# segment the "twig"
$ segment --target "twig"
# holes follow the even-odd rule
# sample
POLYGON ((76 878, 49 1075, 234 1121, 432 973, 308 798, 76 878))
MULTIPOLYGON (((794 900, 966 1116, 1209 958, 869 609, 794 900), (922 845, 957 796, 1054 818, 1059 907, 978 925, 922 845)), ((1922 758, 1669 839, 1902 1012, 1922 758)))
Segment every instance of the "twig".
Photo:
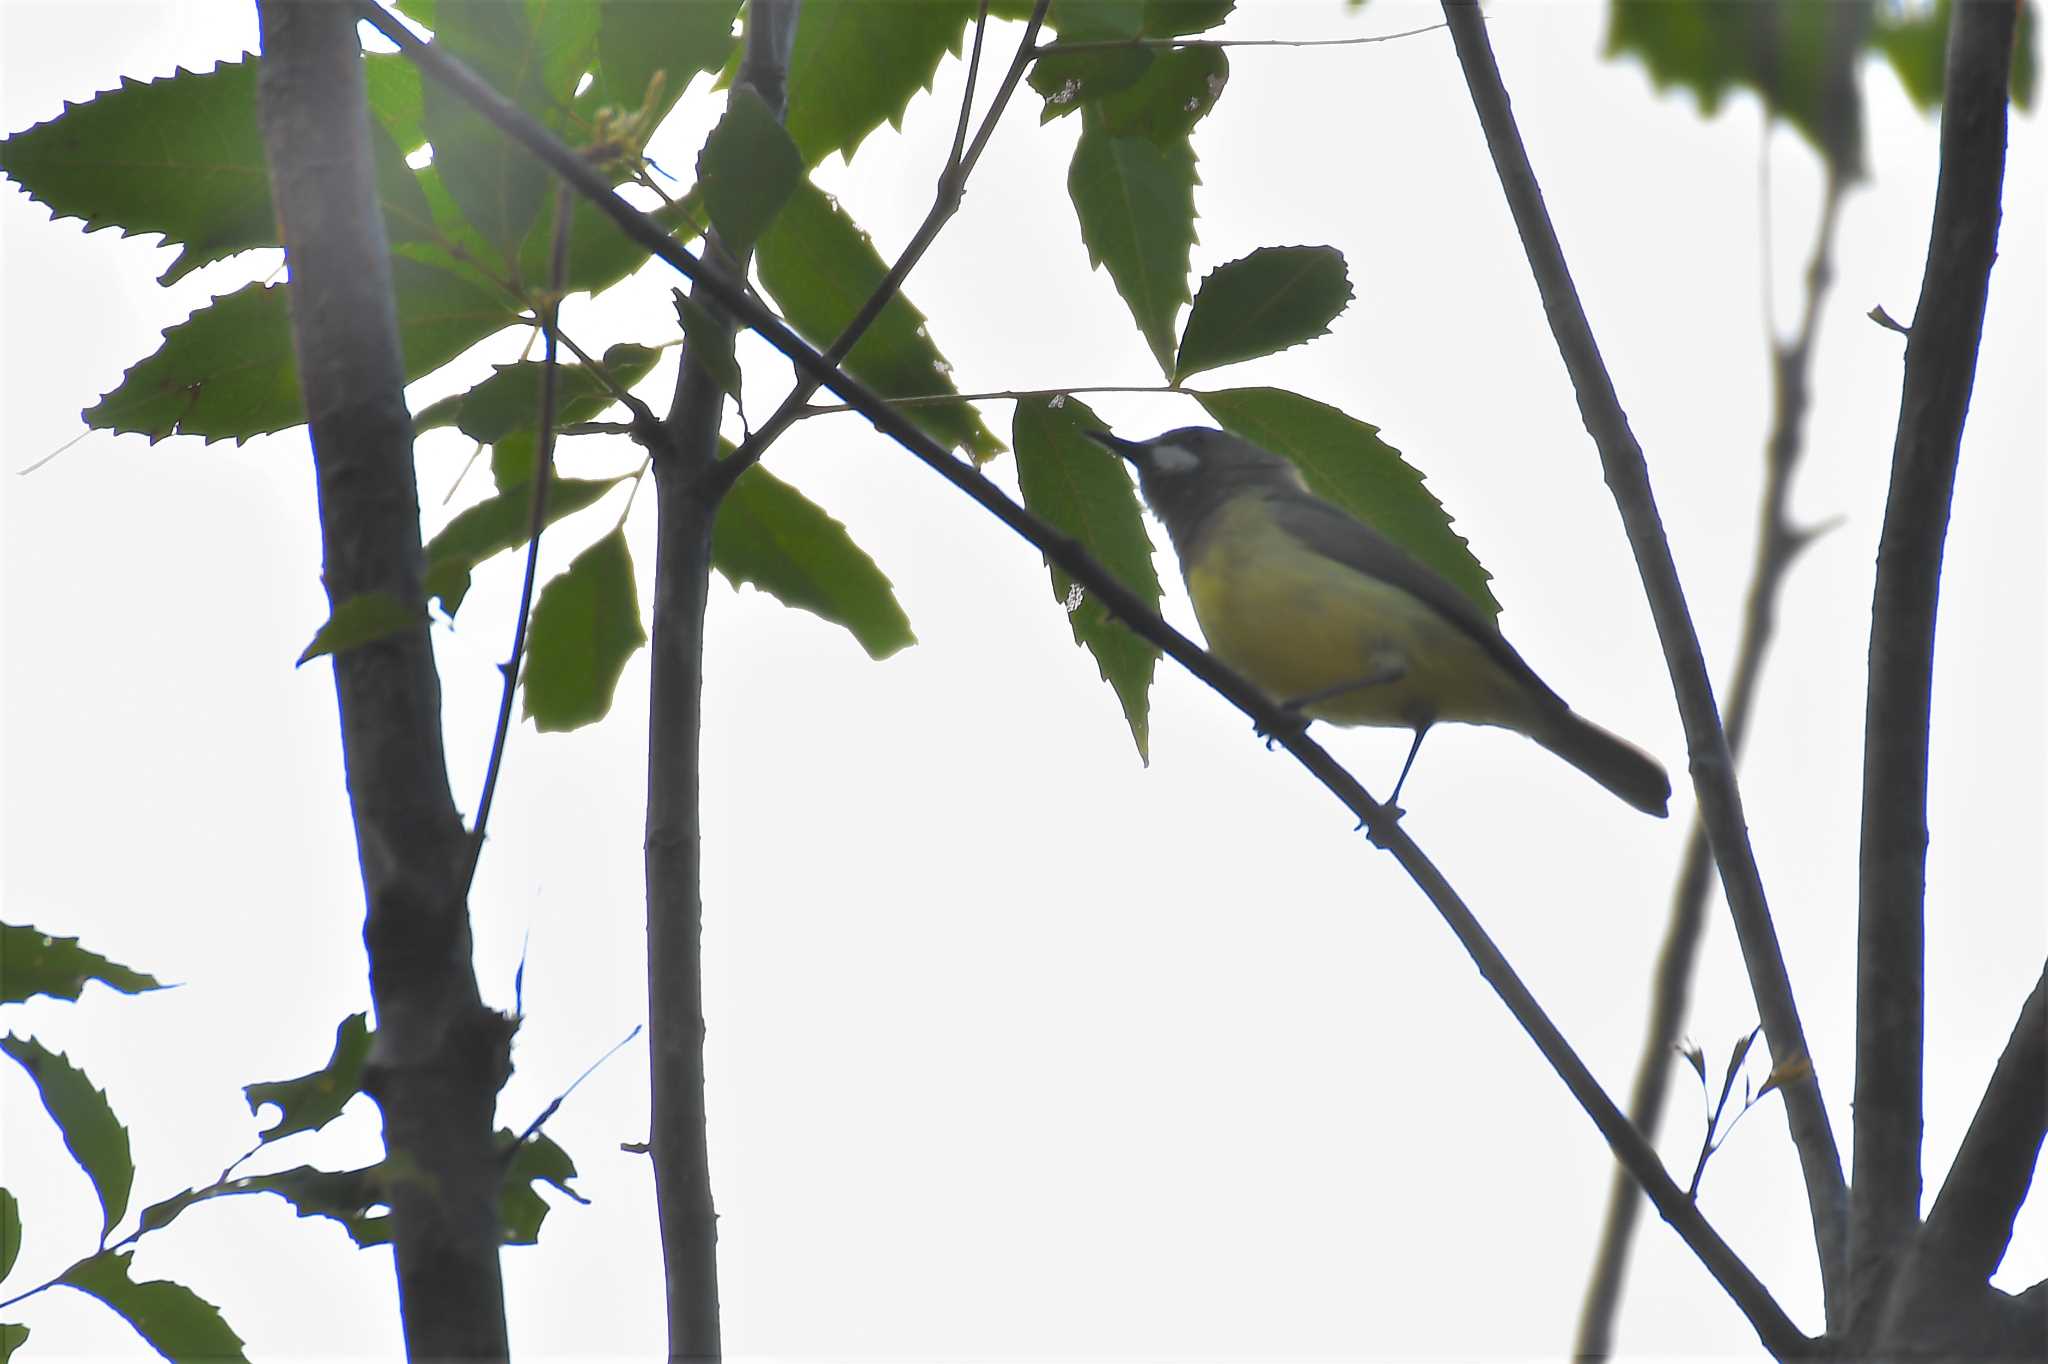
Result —
MULTIPOLYGON (((1177 385, 1095 385, 1067 386, 1030 390, 1002 390, 971 393, 947 393, 885 398, 892 407, 909 408, 949 403, 1043 399, 1063 395, 1107 393, 1180 394, 1198 398, 1204 391, 1177 385)), ((842 403, 808 406, 798 416, 798 420, 858 411, 854 405, 842 403)))
MULTIPOLYGON (((1548 316, 1643 578, 1686 733, 1692 775, 1775 1068, 1811 1058, 1748 835, 1730 753, 1716 712, 1713 691, 1650 486, 1643 454, 1629 427, 1582 309, 1512 114, 1475 0, 1445 0, 1443 5, 1479 118, 1548 316)), ((1839 1278, 1844 1260, 1847 1190, 1817 1077, 1785 1086, 1788 1118, 1804 1177, 1825 1283, 1839 1278)))
MULTIPOLYGON (((1788 345, 1772 338, 1773 416, 1765 453, 1765 483, 1760 502, 1760 523, 1724 722, 1731 759, 1742 755, 1762 669, 1774 632, 1778 599, 1790 567, 1809 540, 1788 517, 1792 477, 1802 456, 1810 364, 1822 299, 1832 279, 1832 250, 1846 180, 1830 171, 1807 279, 1799 332, 1788 345)), ((1630 1118, 1653 1140, 1659 1129, 1678 1035, 1690 998, 1692 978, 1705 925, 1712 866, 1706 827, 1696 808, 1682 854, 1665 933, 1653 976, 1649 1014, 1629 1103, 1630 1118)), ((1634 1181, 1619 1168, 1610 1186, 1600 1240, 1583 1301, 1573 1351, 1575 1361, 1601 1360, 1610 1355, 1628 1259, 1641 1206, 1634 1181)))
POLYGON ((509 731, 537 575, 537 565, 552 471, 559 366, 557 362, 558 314, 562 281, 565 276, 572 203, 567 185, 557 188, 549 299, 544 304, 545 343, 538 420, 538 453, 531 485, 527 549, 520 596, 509 655, 499 667, 502 675, 501 698, 485 775, 471 834, 464 888, 472 885, 480 861, 509 731))
POLYGON ((579 163, 573 151, 445 54, 415 42, 369 0, 358 0, 358 14, 389 35, 431 76, 443 82, 593 201, 631 238, 695 281, 802 371, 862 411, 874 425, 1059 566, 1127 624, 1252 718, 1259 730, 1287 749, 1366 826, 1376 845, 1389 850, 1437 908, 1486 978, 1618 1155, 1644 1184, 1653 1201, 1774 1352, 1784 1359, 1803 1352, 1809 1344, 1764 1287, 1672 1181, 1653 1149, 1609 1099, 1442 876, 1381 806, 1307 734, 1300 714, 1279 708, 1266 695, 1164 621, 1077 542, 1015 502, 965 461, 957 459, 865 385, 831 366, 776 316, 675 242, 579 163))
MULTIPOLYGON (((824 364, 836 369, 900 291, 907 277, 960 206, 966 181, 985 149, 1001 117, 1031 61, 1033 46, 1051 0, 1037 0, 1016 54, 972 142, 961 150, 975 81, 972 68, 951 155, 940 175, 936 198, 920 227, 865 303, 821 356, 824 364)), ((721 492, 759 461, 776 439, 806 411, 806 404, 822 384, 816 377, 802 376, 769 419, 732 454, 709 470, 706 476, 721 492)), ((982 24, 978 21, 974 51, 977 60, 980 52, 982 24)), ((979 18, 985 22, 987 5, 984 0, 979 18)))
POLYGON ((1443 29, 1447 25, 1439 23, 1393 33, 1348 38, 1307 40, 1265 39, 1133 38, 1076 41, 1056 41, 1036 47, 1032 55, 1036 58, 1091 51, 1138 48, 1242 48, 1259 47, 1314 48, 1360 46, 1387 42, 1443 29))
POLYGON ((643 1030, 642 1026, 636 1024, 625 1036, 615 1043, 581 1072, 561 1093, 552 1099, 518 1136, 511 1145, 510 1150, 515 1151, 538 1135, 547 1121, 557 1112, 574 1092, 616 1053, 640 1035, 643 1030))
POLYGON ((2016 9, 2008 4, 1963 3, 1953 6, 1946 60, 1939 177, 1922 286, 1905 352, 1902 397, 1873 593, 1860 838, 1852 1212, 1851 1329, 1855 1333, 1880 1306, 1885 1286, 1919 1223, 1923 1107, 1925 878, 1929 741, 1935 635, 1941 568, 1964 423, 1972 391, 1999 224, 2006 146, 2008 80, 2016 9))

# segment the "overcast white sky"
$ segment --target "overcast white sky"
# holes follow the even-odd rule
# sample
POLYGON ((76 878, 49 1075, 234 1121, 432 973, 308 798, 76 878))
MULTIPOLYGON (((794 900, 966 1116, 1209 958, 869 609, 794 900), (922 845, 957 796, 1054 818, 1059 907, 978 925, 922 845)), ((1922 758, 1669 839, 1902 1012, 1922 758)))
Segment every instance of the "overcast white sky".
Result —
MULTIPOLYGON (((1214 694, 1163 666, 1148 770, 1052 600, 1037 556, 852 417, 803 423, 770 463, 846 523, 895 583, 922 644, 877 666, 844 633, 755 593, 713 589, 707 683, 706 813, 711 1099, 728 1347, 735 1358, 1554 1357, 1566 1350, 1609 1173, 1606 1149, 1412 886, 1328 797, 1214 694)), ((134 1135, 138 1205, 210 1178, 254 1138, 239 1085, 311 1070, 367 993, 329 669, 290 665, 324 615, 307 443, 301 431, 236 447, 93 434, 31 478, 5 477, 5 918, 68 935, 184 988, 8 1011, 103 1084, 134 1135)), ((1359 297, 1328 339, 1204 381, 1290 386, 1374 423, 1421 468, 1493 574, 1508 637, 1574 706, 1657 753, 1680 780, 1671 821, 1645 820, 1534 746, 1498 730, 1439 729, 1405 793, 1409 829, 1468 898, 1610 1090, 1625 1092, 1690 797, 1679 725, 1633 569, 1443 33, 1375 47, 1233 52, 1231 87, 1201 130, 1197 274, 1263 244, 1330 243, 1347 254, 1359 297)), ((1766 405, 1756 102, 1740 96, 1713 122, 1600 53, 1599 6, 1503 6, 1492 36, 1563 243, 1649 464, 1710 660, 1725 678, 1751 544, 1766 405)), ((2043 957, 2043 149, 2037 120, 2021 119, 1944 580, 1930 825, 1928 1177, 1936 1184, 2043 957)), ((1833 1118, 1848 1150, 1857 794, 1870 576, 1897 404, 1900 341, 1861 314, 1912 315, 1931 204, 1936 130, 1878 66, 1866 78, 1873 177, 1847 203, 1796 517, 1841 520, 1789 583, 1743 782, 1750 823, 1833 1118)), ((519 1126, 643 1017, 640 845, 646 670, 641 656, 604 725, 567 736, 516 732, 473 907, 484 990, 506 1008, 524 945, 526 1018, 502 1115, 519 1126)), ((1153 365, 1105 275, 1090 273, 1063 189, 1074 122, 1043 128, 1020 101, 910 291, 967 390, 1154 381, 1153 365)), ((18 470, 78 434, 78 414, 195 305, 270 271, 275 256, 239 257, 159 290, 169 250, 63 223, 4 193, 5 467, 18 470)), ((646 1357, 660 1348, 659 1266, 647 1169, 617 1147, 646 1135, 642 1046, 609 1062, 552 1121, 595 1205, 559 1209, 538 1246, 505 1255, 517 1349, 532 1356, 646 1357)), ((136 1265, 220 1302, 256 1357, 390 1357, 399 1348, 388 1260, 266 1199, 206 1206, 143 1244, 136 1265)), ((0 10, 6 131, 117 83, 229 58, 255 41, 251 6, 7 3, 0 10)), ((1795 1164, 1775 1102, 1754 1113, 1709 1171, 1702 1207, 1805 1327, 1818 1328, 1818 1290, 1795 1164)), ((1674 1236, 1654 1220, 1644 1230, 1621 1341, 1632 1356, 1756 1357, 1754 1336, 1674 1236)), ((0 1076, 6 1182, 24 1201, 23 1284, 86 1254, 98 1211, 19 1074, 0 1076)), ((819 174, 892 256, 925 210, 961 88, 952 64, 906 123, 819 174)), ((511 560, 487 570, 440 649, 455 791, 473 808, 517 586, 511 560)), ((1769 142, 1776 318, 1791 318, 1819 190, 1814 158, 1783 132, 1769 142)), ((1429 6, 1241 5, 1232 36, 1349 36, 1434 22, 1429 6)), ((147 1350, 95 1303, 53 1292, 22 1310, 38 1351, 134 1358, 147 1350)), ((1718 908, 1688 1029, 1720 1054, 1755 1018, 1718 908)), ((585 347, 669 336, 668 280, 652 273, 567 316, 585 347)), ((373 1159, 375 1114, 365 1105, 276 1163, 373 1159)), ((1187 400, 1101 397, 1098 409, 1134 435, 1203 419, 1187 400)), ((1383 792, 1407 736, 1354 730, 1327 740, 1383 792)), ((418 449, 429 530, 469 448, 442 431, 418 449)), ((653 153, 686 168, 719 105, 697 92, 653 153)), ((2026 1214, 2001 1283, 2048 1274, 2048 1217, 2026 1214)), ((1682 1181, 1699 1136, 1696 1097, 1680 1088, 1662 1145, 1682 1181)), ((627 470, 633 450, 583 441, 563 455, 569 471, 627 470)), ((610 503, 548 537, 558 568, 615 514, 610 503)), ((420 386, 422 401, 468 386, 515 338, 420 386)), ((769 410, 787 365, 756 359, 752 408, 769 410)), ((638 563, 651 561, 652 501, 631 522, 638 563)))

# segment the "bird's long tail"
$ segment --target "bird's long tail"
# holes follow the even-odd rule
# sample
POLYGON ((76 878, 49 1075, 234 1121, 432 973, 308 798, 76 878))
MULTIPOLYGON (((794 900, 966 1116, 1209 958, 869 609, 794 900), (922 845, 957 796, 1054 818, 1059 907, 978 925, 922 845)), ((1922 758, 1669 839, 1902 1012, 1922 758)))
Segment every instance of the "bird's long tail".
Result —
POLYGON ((1535 740, 1638 810, 1661 818, 1666 816, 1671 784, 1663 767, 1643 751, 1567 710, 1560 710, 1541 726, 1530 731, 1535 740))

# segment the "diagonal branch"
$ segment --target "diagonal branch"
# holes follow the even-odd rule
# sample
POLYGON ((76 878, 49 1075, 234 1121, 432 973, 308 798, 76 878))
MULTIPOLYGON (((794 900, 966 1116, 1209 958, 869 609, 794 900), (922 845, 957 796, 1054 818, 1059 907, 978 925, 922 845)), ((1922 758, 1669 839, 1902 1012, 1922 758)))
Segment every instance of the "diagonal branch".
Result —
POLYGON ((1938 183, 1922 288, 1906 344, 1900 413, 1873 594, 1860 844, 1851 1288, 1852 1318, 1873 1314, 1919 1223, 1923 1100, 1926 801, 1935 636, 1941 567, 1964 422, 1972 391, 2000 215, 2007 131, 2007 94, 2015 24, 2014 5, 1976 0, 1953 7, 1948 46, 1938 183))
POLYGON ((1654 499, 1640 445, 1632 434, 1579 301, 1515 122, 1476 0, 1444 0, 1444 8, 1480 121, 1589 432, 1593 435, 1644 583, 1678 701, 1696 790, 1775 1068, 1809 1063, 1806 1078, 1783 1087, 1788 1119, 1804 1176, 1825 1286, 1839 1283, 1844 1256, 1847 1194, 1839 1155, 1748 836, 1731 758, 1700 648, 1654 499))
POLYGON ((447 56, 427 48, 367 0, 359 0, 358 13, 386 34, 432 77, 443 82, 599 206, 632 239, 696 282, 803 371, 860 411, 875 426, 1033 546, 1096 596, 1132 629, 1233 703, 1294 757, 1362 821, 1376 844, 1390 851, 1437 908, 1481 971, 1622 1160, 1644 1185, 1656 1206, 1754 1326, 1765 1346, 1784 1359, 1804 1354, 1811 1344, 1671 1179, 1654 1150, 1608 1098, 1451 887, 1383 807, 1308 734, 1300 714, 1286 711, 1163 620, 1074 540, 1015 502, 966 462, 955 458, 872 390, 834 367, 736 283, 693 256, 580 163, 577 154, 447 56))

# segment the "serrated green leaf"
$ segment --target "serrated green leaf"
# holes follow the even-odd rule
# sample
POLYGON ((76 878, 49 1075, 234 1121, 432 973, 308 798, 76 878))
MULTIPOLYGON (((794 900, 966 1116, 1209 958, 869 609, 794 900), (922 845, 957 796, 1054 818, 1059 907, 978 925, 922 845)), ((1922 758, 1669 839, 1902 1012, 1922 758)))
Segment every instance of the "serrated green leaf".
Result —
POLYGON ((1853 45, 1836 39, 1835 25, 1861 23, 1856 6, 1833 0, 1758 0, 1754 3, 1731 3, 1727 0, 1610 0, 1606 56, 1638 56, 1659 90, 1674 86, 1692 91, 1705 114, 1713 115, 1728 92, 1741 87, 1758 94, 1772 114, 1786 120, 1843 174, 1854 178, 1863 172, 1863 113, 1853 65, 1860 54, 1853 45))
POLYGON ((733 31, 740 0, 610 0, 601 6, 595 91, 601 103, 636 112, 646 103, 655 72, 665 73, 654 103, 655 118, 674 105, 696 73, 718 70, 732 53, 736 40, 733 31))
MULTIPOLYGON (((425 587, 429 597, 441 599, 444 610, 451 614, 458 610, 476 566, 499 553, 525 545, 530 537, 531 507, 529 486, 518 484, 460 512, 426 547, 425 587)), ((549 525, 592 504, 624 478, 589 480, 555 478, 549 482, 544 524, 549 525)))
POLYGON ((127 1131, 117 1119, 105 1095, 61 1053, 52 1052, 34 1039, 9 1034, 0 1040, 0 1050, 20 1064, 35 1083, 45 1107, 58 1128, 65 1145, 93 1185, 103 1211, 102 1239, 126 1213, 134 1172, 127 1131))
MULTIPOLYGON (((1878 7, 1871 42, 1888 60, 1911 101, 1925 113, 1939 107, 1944 92, 1946 44, 1953 0, 1936 0, 1928 6, 1887 5, 1878 7)), ((2036 77, 2034 0, 2022 0, 2016 22, 2010 84, 2013 103, 2023 111, 2032 108, 2036 77)))
MULTIPOLYGON (((169 285, 205 264, 242 251, 279 244, 256 105, 257 63, 251 58, 198 73, 183 70, 149 83, 129 80, 45 123, 0 142, 0 168, 59 216, 83 219, 87 232, 114 225, 127 233, 157 233, 183 249, 158 282, 169 285)), ((379 191, 393 240, 411 239, 429 221, 424 196, 398 148, 381 129, 372 128, 379 191)))
MULTIPOLYGON (((1162 593, 1136 491, 1122 463, 1082 433, 1105 425, 1091 409, 1071 396, 1023 399, 1017 403, 1012 436, 1020 489, 1027 507, 1079 541, 1125 585, 1156 611, 1162 593)), ((1048 563, 1054 597, 1066 611, 1076 642, 1092 653, 1102 677, 1114 688, 1142 760, 1149 762, 1149 691, 1158 658, 1158 649, 1134 633, 1056 566, 1048 563)))
POLYGON ((1417 471, 1379 437, 1377 428, 1330 406, 1293 393, 1271 388, 1243 388, 1194 395, 1224 429, 1293 460, 1311 490, 1381 532, 1464 593, 1491 620, 1501 611, 1488 586, 1490 576, 1472 553, 1467 542, 1451 528, 1450 518, 1417 471))
POLYGON ((248 1084, 243 1090, 253 1116, 266 1104, 278 1106, 280 1118, 259 1136, 264 1144, 301 1132, 318 1130, 337 1117, 360 1089, 361 1069, 370 1049, 371 1035, 365 1013, 358 1012, 343 1019, 337 1027, 335 1043, 327 1063, 316 1071, 295 1078, 248 1084))
POLYGON ((18 1203, 11 1191, 0 1187, 0 1281, 4 1281, 17 1261, 22 1241, 22 1231, 18 1203))
POLYGON ((752 584, 790 606, 806 610, 847 629, 873 659, 881 660, 916 641, 888 579, 838 522, 793 487, 756 465, 741 475, 722 503, 713 530, 713 565, 735 585, 752 584))
POLYGON ((919 91, 929 89, 941 59, 950 51, 957 52, 976 7, 970 0, 917 0, 913 3, 876 3, 872 0, 806 0, 797 28, 789 67, 787 129, 809 167, 836 151, 849 158, 864 139, 885 121, 899 128, 905 109, 919 91))
POLYGON ((14 1353, 29 1337, 31 1333, 28 1327, 10 1323, 0 1323, 0 1364, 8 1364, 14 1353))
POLYGON ((87 981, 97 980, 122 993, 132 994, 164 987, 153 977, 114 962, 80 946, 78 939, 48 936, 29 925, 0 924, 0 1003, 16 1003, 40 994, 76 1001, 87 981))
MULTIPOLYGON (((536 1245, 541 1225, 549 1210, 536 1185, 547 1183, 580 1204, 590 1202, 568 1185, 578 1172, 567 1152, 544 1134, 535 1134, 520 1145, 509 1162, 501 1205, 501 1233, 505 1245, 536 1245)), ((501 1128, 500 1139, 509 1143, 513 1134, 501 1128)))
POLYGON ((768 106, 751 87, 742 86, 733 90, 724 115, 706 141, 696 167, 707 209, 727 248, 743 259, 804 176, 804 166, 796 146, 768 106))
POLYGON ((106 1251, 71 1266, 58 1281, 96 1297, 126 1321, 150 1346, 176 1364, 186 1361, 245 1361, 243 1342, 227 1325, 218 1308, 179 1283, 162 1280, 135 1282, 130 1276, 131 1252, 106 1251))
MULTIPOLYGON (((529 7, 500 0, 440 0, 435 11, 434 46, 464 62, 501 94, 552 127, 558 127, 576 81, 593 50, 598 28, 596 10, 587 4, 555 3, 529 7)), ((488 241, 509 255, 539 215, 551 182, 546 168, 441 82, 428 81, 423 92, 423 124, 434 149, 434 165, 468 222, 488 241)))
POLYGON ((525 713, 543 732, 575 729, 603 718, 608 711, 619 679, 630 657, 646 642, 631 558, 623 530, 616 529, 578 554, 567 569, 544 587, 535 606, 527 640, 524 676, 525 713))
POLYGON ((1354 297, 1343 256, 1334 247, 1265 247, 1216 268, 1204 280, 1191 307, 1183 333, 1173 380, 1178 384, 1197 372, 1272 354, 1322 335, 1354 297))
MULTIPOLYGON (((458 397, 454 424, 472 439, 488 445, 519 431, 536 430, 545 364, 535 360, 494 366, 492 375, 458 397)), ((577 364, 558 365, 556 404, 557 426, 592 420, 616 401, 612 389, 592 368, 577 364)), ((617 343, 608 348, 600 361, 603 375, 627 391, 646 377, 660 357, 658 349, 633 343, 617 343)))
POLYGON ((219 1198, 261 1193, 275 1194, 290 1203, 298 1217, 325 1217, 338 1222, 361 1248, 389 1241, 387 1217, 369 1211, 383 1202, 382 1164, 355 1170, 330 1171, 304 1166, 268 1174, 241 1177, 199 1189, 189 1189, 145 1208, 139 1217, 142 1230, 153 1231, 168 1225, 190 1207, 219 1198))
MULTIPOLYGON (((145 434, 154 443, 174 433, 240 441, 304 423, 284 286, 252 284, 213 301, 167 331, 157 352, 128 370, 121 384, 82 415, 92 428, 145 434)), ((428 372, 514 320, 510 304, 465 278, 398 256, 392 263, 407 380, 428 372)))
MULTIPOLYGON (((813 184, 799 186, 758 242, 757 269, 764 289, 774 298, 791 326, 815 346, 826 348, 863 306, 886 275, 886 267, 870 239, 839 206, 813 184)), ((885 397, 896 398, 956 393, 949 366, 928 333, 923 314, 899 292, 848 355, 843 368, 885 397)), ((970 404, 918 404, 903 410, 930 436, 951 448, 963 449, 979 462, 1004 449, 970 404)))
POLYGON ((1172 151, 1212 109, 1228 82, 1229 70, 1226 54, 1218 48, 1180 48, 1162 52, 1133 84, 1095 100, 1090 109, 1090 119, 1101 134, 1116 136, 1143 136, 1172 151))
POLYGON ((1187 276, 1195 237, 1193 189, 1197 181, 1194 153, 1184 140, 1164 147, 1145 137, 1109 134, 1095 129, 1087 119, 1069 171, 1068 186, 1092 266, 1105 267, 1165 374, 1172 373, 1178 311, 1189 299, 1187 276))
POLYGON ((354 596, 334 608, 295 662, 295 666, 301 666, 315 658, 333 655, 402 633, 428 622, 423 604, 409 604, 388 593, 376 592, 354 596))

